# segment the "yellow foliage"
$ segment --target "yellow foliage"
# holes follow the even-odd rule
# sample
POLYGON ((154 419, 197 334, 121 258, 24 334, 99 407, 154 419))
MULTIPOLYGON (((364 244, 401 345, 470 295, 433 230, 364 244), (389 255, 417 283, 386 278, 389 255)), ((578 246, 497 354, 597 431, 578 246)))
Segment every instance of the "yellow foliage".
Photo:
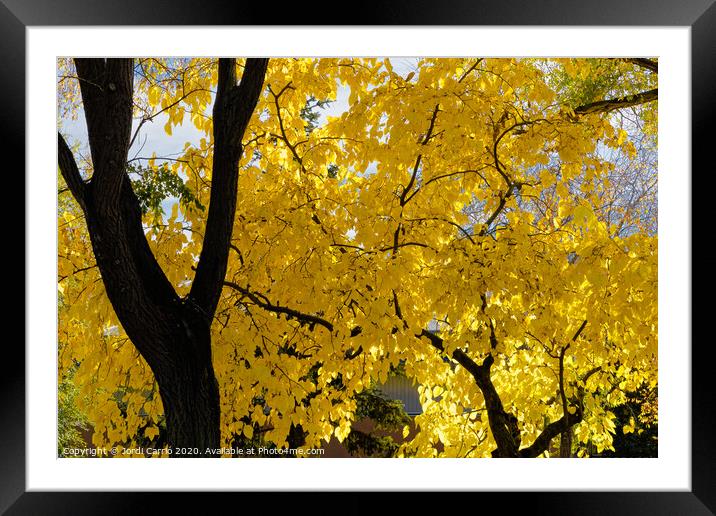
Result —
MULTIPOLYGON (((504 405, 518 415, 524 444, 529 444, 549 422, 563 416, 557 394, 558 349, 570 343, 564 365, 569 394, 584 389, 585 419, 575 430, 576 439, 608 450, 615 427, 607 408, 620 400, 609 389, 629 389, 657 379, 657 237, 638 215, 613 202, 620 194, 611 184, 615 164, 599 149, 630 144, 628 134, 607 116, 590 115, 575 123, 556 102, 561 93, 542 60, 526 59, 460 59, 422 59, 406 74, 391 59, 271 59, 263 93, 245 136, 227 280, 262 297, 254 299, 232 288, 225 287, 212 329, 213 361, 221 393, 222 439, 227 444, 238 433, 251 440, 260 427, 264 438, 284 446, 292 424, 300 424, 313 446, 334 436, 342 442, 350 432, 355 412, 354 394, 374 381, 385 381, 391 367, 400 364, 419 387, 423 413, 415 419, 420 431, 400 449, 405 455, 486 457, 494 447, 481 394, 472 377, 419 336, 422 329, 438 327, 448 353, 461 349, 479 364, 491 352, 496 358, 491 377, 504 405), (335 111, 308 134, 301 112, 308 99, 335 99, 344 94, 349 101, 343 112, 335 111), (284 307, 330 322, 331 328, 268 310, 260 304, 284 307), (573 343, 574 333, 586 319, 587 325, 573 343), (618 230, 629 219, 630 233, 618 230), (492 349, 491 326, 498 345, 492 349)), ((158 437, 164 409, 150 369, 124 334, 103 289, 79 207, 72 205, 58 213, 59 370, 79 365, 75 377, 94 428, 94 444, 104 446, 158 437)), ((211 110, 217 78, 214 61, 196 58, 182 62, 183 83, 163 78, 159 59, 144 60, 146 74, 135 81, 137 104, 146 118, 162 115, 167 136, 184 122, 204 133, 201 141, 189 142, 175 159, 175 171, 204 206, 209 206, 213 144, 211 110)), ((153 253, 180 295, 188 291, 204 233, 207 212, 176 204, 157 230, 146 233, 153 253)), ((552 62, 577 76, 588 72, 575 61, 552 62)))

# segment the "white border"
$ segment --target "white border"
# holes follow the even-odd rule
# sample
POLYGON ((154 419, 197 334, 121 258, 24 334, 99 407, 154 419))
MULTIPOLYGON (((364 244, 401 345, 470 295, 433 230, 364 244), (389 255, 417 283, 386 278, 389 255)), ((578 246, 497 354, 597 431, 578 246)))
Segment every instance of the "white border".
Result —
POLYGON ((173 27, 124 28, 112 27, 74 28, 27 27, 27 257, 27 490, 332 490, 371 489, 568 490, 690 490, 691 449, 690 408, 690 226, 690 28, 496 28, 195 28, 173 27), (659 459, 568 460, 340 459, 271 461, 260 459, 226 460, 210 459, 124 460, 56 459, 56 382, 56 152, 56 56, 119 56, 172 55, 303 56, 350 55, 373 56, 659 56, 659 166, 659 242, 660 384, 659 459))

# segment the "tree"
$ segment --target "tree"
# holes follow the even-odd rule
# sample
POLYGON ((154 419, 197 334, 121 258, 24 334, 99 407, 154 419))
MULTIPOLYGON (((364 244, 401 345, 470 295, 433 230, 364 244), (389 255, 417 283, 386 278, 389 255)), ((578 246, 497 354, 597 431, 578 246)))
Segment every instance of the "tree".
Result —
MULTIPOLYGON (((608 409, 625 401, 625 392, 656 381, 656 275, 655 192, 632 180, 632 196, 611 184, 614 177, 656 177, 651 167, 625 169, 655 148, 656 60, 419 59, 410 73, 397 73, 390 59, 246 59, 238 86, 235 60, 186 59, 74 60, 88 129, 91 164, 84 177, 63 137, 59 135, 59 168, 84 217, 63 212, 60 231, 59 282, 72 307, 60 323, 72 351, 66 356, 80 363, 76 377, 92 400, 96 444, 132 443, 139 431, 152 440, 164 426, 171 446, 198 448, 200 453, 258 433, 277 446, 315 447, 332 435, 345 440, 356 417, 358 395, 399 365, 419 386, 424 413, 415 420, 420 430, 400 451, 412 455, 531 457, 543 455, 560 435, 564 455, 573 452, 572 438, 610 448, 614 416, 608 409), (168 135, 187 118, 204 136, 175 156, 127 156, 142 126, 164 116, 168 135), (337 95, 339 87, 349 90, 347 110, 320 122, 314 113, 337 95), (172 194, 171 215, 159 214, 156 192, 172 194), (123 414, 111 395, 122 384, 123 414), (138 192, 155 207, 143 215, 138 192), (591 93, 575 105, 580 88, 591 93), (132 137, 132 115, 139 121, 132 137)), ((60 107, 70 111, 77 98, 72 62, 62 61, 60 75, 60 107)))

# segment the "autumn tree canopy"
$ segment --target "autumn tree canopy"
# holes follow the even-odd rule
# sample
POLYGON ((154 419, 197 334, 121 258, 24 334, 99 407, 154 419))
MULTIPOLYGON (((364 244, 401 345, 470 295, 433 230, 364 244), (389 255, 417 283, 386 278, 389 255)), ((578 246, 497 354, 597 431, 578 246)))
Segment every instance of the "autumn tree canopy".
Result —
POLYGON ((399 368, 418 385, 423 413, 415 418, 419 431, 399 448, 400 456, 538 457, 559 441, 562 456, 611 448, 615 407, 639 388, 654 389, 657 381, 656 117, 658 64, 654 59, 591 59, 421 58, 398 70, 391 59, 63 59, 58 61, 60 206, 58 216, 59 378, 72 370, 98 446, 156 443, 204 449, 259 438, 278 447, 318 447, 333 436, 345 440, 355 419, 358 395, 399 368), (153 155, 138 146, 143 130, 163 119, 167 139, 181 124, 192 124, 203 135, 172 156, 153 155), (62 128, 62 120, 86 116, 89 139, 75 142, 62 128), (339 93, 348 95, 345 110, 329 110, 339 93))

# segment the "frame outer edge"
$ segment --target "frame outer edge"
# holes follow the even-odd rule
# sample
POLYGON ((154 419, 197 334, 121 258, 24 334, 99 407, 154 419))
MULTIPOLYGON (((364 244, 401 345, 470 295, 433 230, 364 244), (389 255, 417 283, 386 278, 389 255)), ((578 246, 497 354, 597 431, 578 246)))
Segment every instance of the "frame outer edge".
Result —
MULTIPOLYGON (((712 330, 698 334, 694 332, 694 323, 698 322, 702 327, 713 318, 713 301, 698 302, 694 295, 693 278, 698 278, 702 292, 713 293, 716 287, 714 268, 716 262, 712 253, 701 251, 700 258, 707 256, 706 266, 696 265, 692 260, 692 336, 691 340, 692 370, 692 491, 712 512, 716 512, 716 448, 714 444, 716 432, 716 394, 713 381, 713 345, 712 330)), ((716 2, 712 4, 692 25, 692 168, 690 177, 692 190, 692 253, 694 241, 704 242, 713 232, 713 214, 701 213, 700 217, 693 211, 693 207, 708 207, 710 202, 707 198, 697 202, 696 194, 703 196, 713 193, 711 174, 714 168, 713 148, 716 135, 714 128, 714 115, 716 109, 716 2)))

